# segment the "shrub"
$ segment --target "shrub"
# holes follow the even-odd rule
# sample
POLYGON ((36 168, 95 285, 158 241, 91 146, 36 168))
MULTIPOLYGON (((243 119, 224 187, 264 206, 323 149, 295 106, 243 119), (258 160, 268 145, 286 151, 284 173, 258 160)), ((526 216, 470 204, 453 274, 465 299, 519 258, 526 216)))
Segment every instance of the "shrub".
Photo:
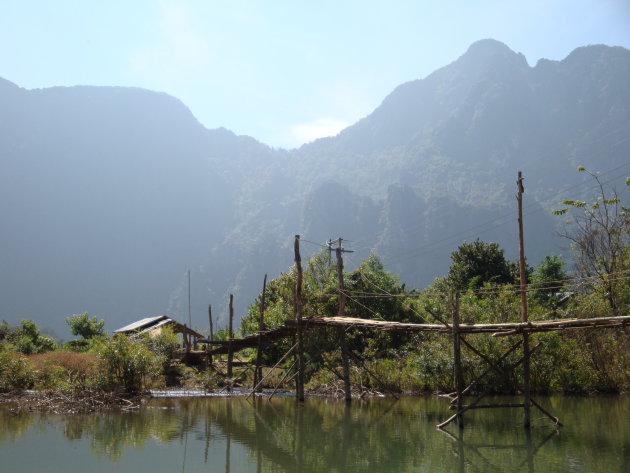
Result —
POLYGON ((169 327, 165 327, 159 334, 153 335, 148 334, 142 339, 142 343, 153 353, 162 367, 162 372, 165 373, 176 353, 179 347, 178 337, 169 327))
POLYGON ((53 338, 47 335, 40 335, 39 328, 32 320, 23 319, 20 326, 13 327, 4 322, 0 328, 0 339, 6 340, 9 348, 24 354, 42 353, 46 351, 55 350, 56 344, 53 338))
POLYGON ((85 353, 77 353, 69 351, 55 351, 42 354, 32 355, 30 361, 37 371, 37 385, 44 388, 49 388, 57 386, 75 388, 73 389, 89 387, 97 383, 98 377, 98 359, 96 355, 85 353))
POLYGON ((17 353, 4 349, 0 346, 0 392, 9 392, 20 391, 31 387, 34 381, 34 374, 32 368, 29 364, 28 360, 23 356, 17 353))
POLYGON ((110 389, 122 389, 126 392, 133 393, 142 390, 148 379, 158 374, 162 365, 145 344, 130 339, 124 335, 118 335, 105 341, 99 351, 99 356, 102 360, 105 373, 105 386, 110 389))

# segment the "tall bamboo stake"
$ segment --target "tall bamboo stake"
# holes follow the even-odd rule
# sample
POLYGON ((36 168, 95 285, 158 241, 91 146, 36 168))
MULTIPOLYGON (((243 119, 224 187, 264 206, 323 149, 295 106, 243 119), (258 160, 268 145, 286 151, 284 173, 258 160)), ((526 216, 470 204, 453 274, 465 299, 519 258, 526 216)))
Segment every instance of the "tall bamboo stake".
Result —
MULTIPOLYGON (((209 304, 208 307, 209 327, 209 340, 213 340, 213 328, 212 313, 211 304, 209 304)), ((210 367, 213 363, 213 359, 212 354, 208 353, 208 363, 210 367)), ((209 348, 208 351, 210 351, 209 348)))
POLYGON ((295 292, 295 310, 297 326, 297 346, 298 368, 298 374, 296 378, 296 396, 299 402, 304 402, 304 354, 302 316, 302 277, 303 279, 300 251, 300 235, 295 235, 294 250, 294 255, 297 274, 297 278, 295 292))
POLYGON ((233 301, 233 296, 234 295, 230 294, 229 299, 229 314, 228 337, 228 348, 227 371, 227 376, 229 384, 228 391, 231 391, 232 386, 233 366, 233 352, 232 341, 234 337, 233 328, 233 318, 234 314, 233 301))
MULTIPOLYGON (((262 333, 265 329, 264 324, 265 300, 266 294, 266 290, 267 274, 265 274, 264 278, 262 294, 261 299, 260 309, 259 328, 259 333, 257 350, 256 365, 254 375, 253 387, 257 386, 262 378, 262 333)), ((262 391, 262 387, 260 387, 258 392, 262 391)))
POLYGON ((454 361, 454 381, 456 393, 457 413, 457 423, 460 430, 464 428, 463 416, 461 412, 463 405, 463 380, 461 362, 461 348, 459 328, 460 323, 459 304, 459 291, 455 291, 454 298, 452 295, 452 325, 453 339, 454 361))

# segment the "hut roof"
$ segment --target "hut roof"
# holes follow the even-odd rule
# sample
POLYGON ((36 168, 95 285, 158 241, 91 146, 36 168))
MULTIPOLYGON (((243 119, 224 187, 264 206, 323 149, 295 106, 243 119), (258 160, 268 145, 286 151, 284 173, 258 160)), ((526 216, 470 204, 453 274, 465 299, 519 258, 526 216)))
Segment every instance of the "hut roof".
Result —
POLYGON ((168 325, 173 325, 174 331, 186 333, 196 338, 204 338, 201 334, 165 315, 154 317, 150 317, 142 319, 115 330, 114 333, 125 333, 138 332, 140 333, 152 331, 161 326, 168 325))

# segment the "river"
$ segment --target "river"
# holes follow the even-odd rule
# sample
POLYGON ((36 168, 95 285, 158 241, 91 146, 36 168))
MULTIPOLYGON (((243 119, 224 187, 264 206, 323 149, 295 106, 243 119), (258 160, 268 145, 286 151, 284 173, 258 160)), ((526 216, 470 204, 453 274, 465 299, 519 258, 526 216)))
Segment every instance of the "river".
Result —
MULTIPOLYGON (((456 472, 630 472, 630 396, 579 398, 557 396, 537 399, 541 404, 559 417, 564 425, 559 428, 537 411, 532 411, 532 430, 528 433, 522 426, 522 409, 480 409, 466 414, 463 433, 452 423, 445 432, 435 429, 438 423, 451 415, 446 400, 434 397, 379 398, 353 402, 350 407, 336 399, 310 398, 301 407, 290 397, 246 399, 242 397, 212 398, 151 399, 136 411, 82 415, 62 415, 35 413, 16 413, 0 408, 0 472, 94 473, 103 472, 212 472, 251 473, 259 472, 312 473, 333 472, 353 473, 456 472)), ((501 401, 515 402, 507 397, 501 401)))

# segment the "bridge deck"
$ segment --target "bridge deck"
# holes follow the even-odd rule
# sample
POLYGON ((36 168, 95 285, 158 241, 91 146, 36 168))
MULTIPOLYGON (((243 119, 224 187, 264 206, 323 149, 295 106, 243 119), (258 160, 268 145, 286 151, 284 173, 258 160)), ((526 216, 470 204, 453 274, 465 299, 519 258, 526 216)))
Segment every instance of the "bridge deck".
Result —
MULTIPOLYGON (((544 332, 572 329, 605 328, 621 327, 630 325, 630 316, 618 316, 583 319, 568 319, 533 321, 514 323, 488 324, 460 324, 458 332, 463 334, 484 333, 489 333, 495 336, 506 336, 514 334, 544 332)), ((320 326, 333 326, 356 327, 387 331, 397 331, 420 332, 427 331, 445 333, 452 333, 452 329, 449 325, 439 324, 420 324, 348 317, 327 317, 319 316, 302 319, 303 326, 310 329, 320 326)), ((284 325, 262 332, 238 339, 215 341, 202 339, 197 342, 220 346, 210 351, 210 354, 227 354, 231 342, 233 351, 239 351, 243 349, 257 347, 260 336, 264 345, 277 339, 294 336, 298 321, 288 320, 284 325)))

